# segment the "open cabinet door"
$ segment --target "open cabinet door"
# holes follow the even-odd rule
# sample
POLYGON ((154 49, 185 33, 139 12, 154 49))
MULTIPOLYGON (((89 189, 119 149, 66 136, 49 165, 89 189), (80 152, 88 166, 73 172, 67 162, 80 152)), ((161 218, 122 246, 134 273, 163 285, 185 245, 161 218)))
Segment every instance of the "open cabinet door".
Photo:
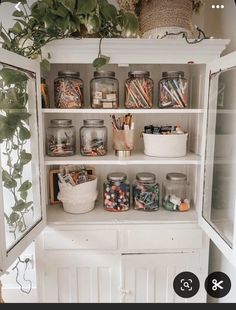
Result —
POLYGON ((209 237, 234 266, 236 266, 236 52, 220 58, 217 62, 209 64, 209 89, 207 119, 206 117, 207 124, 205 152, 204 162, 202 167, 203 183, 203 198, 200 219, 200 224, 209 237))
POLYGON ((0 274, 4 272, 16 259, 34 239, 45 226, 45 205, 41 189, 43 184, 40 184, 43 171, 40 171, 40 160, 42 153, 40 155, 38 134, 40 129, 38 119, 40 116, 37 112, 40 101, 40 67, 38 62, 23 57, 0 48, 0 165, 1 169, 0 178, 0 274))

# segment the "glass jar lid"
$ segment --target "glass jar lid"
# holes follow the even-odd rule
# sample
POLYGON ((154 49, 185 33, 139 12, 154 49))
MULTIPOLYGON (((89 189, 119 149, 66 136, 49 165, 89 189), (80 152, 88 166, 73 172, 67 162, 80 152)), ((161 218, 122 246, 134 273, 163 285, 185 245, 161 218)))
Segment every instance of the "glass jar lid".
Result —
POLYGON ((100 126, 104 124, 104 120, 98 119, 85 119, 87 120, 83 120, 84 125, 87 126, 100 126))
POLYGON ((127 179, 127 175, 125 173, 119 172, 114 172, 109 174, 108 173, 107 179, 110 181, 125 181, 127 179))
POLYGON ((63 127, 71 126, 72 124, 72 120, 66 119, 52 119, 51 122, 50 122, 52 126, 56 126, 63 127))
POLYGON ((166 175, 166 179, 172 181, 185 181, 187 180, 187 176, 185 174, 181 173, 169 173, 166 175))
POLYGON ((59 71, 58 74, 58 76, 74 76, 79 77, 80 76, 80 72, 73 71, 67 70, 62 70, 64 71, 59 71))
POLYGON ((150 76, 150 72, 148 71, 132 71, 128 73, 129 78, 130 77, 134 77, 143 76, 148 77, 150 76))
POLYGON ((182 77, 183 79, 184 75, 184 72, 182 71, 168 71, 166 72, 162 72, 162 77, 166 78, 169 77, 173 77, 171 78, 178 77, 182 77))
POLYGON ((136 175, 136 179, 143 182, 155 182, 156 178, 156 176, 152 173, 144 172, 140 172, 142 173, 137 173, 136 175))
POLYGON ((115 72, 113 71, 95 71, 94 73, 94 77, 115 77, 115 72))

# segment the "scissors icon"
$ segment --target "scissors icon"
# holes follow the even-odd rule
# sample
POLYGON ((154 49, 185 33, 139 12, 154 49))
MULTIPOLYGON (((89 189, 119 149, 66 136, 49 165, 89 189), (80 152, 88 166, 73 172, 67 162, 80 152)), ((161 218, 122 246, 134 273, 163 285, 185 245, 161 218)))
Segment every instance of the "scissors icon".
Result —
POLYGON ((212 286, 212 290, 215 291, 219 288, 219 289, 223 290, 223 287, 220 285, 225 281, 219 281, 218 283, 216 279, 213 279, 212 282, 212 284, 215 284, 212 286))

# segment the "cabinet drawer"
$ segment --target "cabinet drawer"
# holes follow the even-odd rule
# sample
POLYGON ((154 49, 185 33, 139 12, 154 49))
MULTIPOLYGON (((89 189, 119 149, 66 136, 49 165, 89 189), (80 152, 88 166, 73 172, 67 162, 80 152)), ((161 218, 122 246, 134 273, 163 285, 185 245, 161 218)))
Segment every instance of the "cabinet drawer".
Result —
POLYGON ((105 250, 110 249, 114 250, 117 249, 118 240, 117 235, 117 231, 113 230, 91 230, 87 231, 48 231, 44 232, 44 248, 47 249, 58 250, 69 249, 67 250, 76 249, 84 250, 91 249, 96 249, 105 250))
POLYGON ((199 229, 179 229, 173 230, 170 228, 168 229, 155 229, 149 230, 147 229, 143 230, 139 229, 135 230, 129 230, 127 233, 127 248, 131 250, 140 249, 146 250, 161 249, 173 249, 202 248, 202 231, 199 229))

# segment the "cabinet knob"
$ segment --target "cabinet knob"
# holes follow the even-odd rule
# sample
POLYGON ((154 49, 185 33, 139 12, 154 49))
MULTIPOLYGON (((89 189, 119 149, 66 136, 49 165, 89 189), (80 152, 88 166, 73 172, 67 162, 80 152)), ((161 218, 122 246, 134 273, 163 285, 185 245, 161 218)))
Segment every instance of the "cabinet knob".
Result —
POLYGON ((122 288, 121 287, 120 292, 122 295, 126 295, 131 294, 131 290, 122 288))

